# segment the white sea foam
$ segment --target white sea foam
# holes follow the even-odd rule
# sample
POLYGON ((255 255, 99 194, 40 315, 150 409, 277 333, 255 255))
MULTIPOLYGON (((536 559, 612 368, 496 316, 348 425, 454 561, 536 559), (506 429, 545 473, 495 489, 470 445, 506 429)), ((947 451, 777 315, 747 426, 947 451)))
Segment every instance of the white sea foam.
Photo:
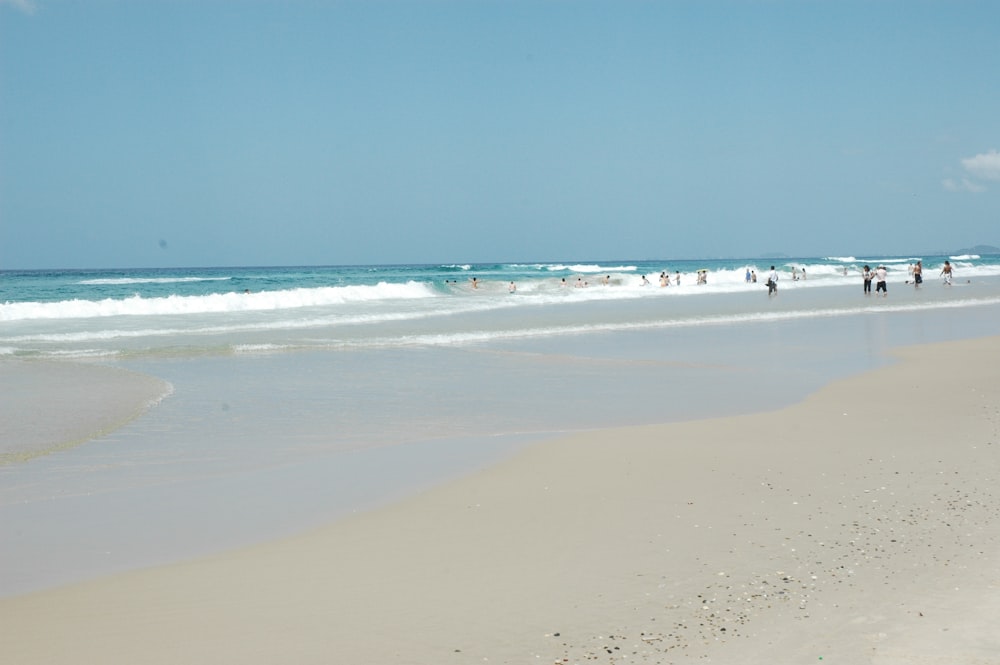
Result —
POLYGON ((233 351, 236 353, 269 353, 280 352, 289 348, 287 345, 266 343, 264 344, 237 344, 232 346, 233 351))
POLYGON ((863 262, 873 266, 881 265, 902 264, 912 264, 923 259, 917 258, 886 258, 882 259, 877 259, 863 260, 863 262))
POLYGON ((380 283, 374 286, 360 285, 337 287, 303 288, 279 291, 265 291, 253 293, 227 293, 193 296, 174 296, 145 298, 138 295, 122 299, 84 300, 78 299, 55 302, 17 302, 0 304, 0 321, 11 321, 41 319, 80 319, 117 316, 150 316, 279 310, 384 300, 402 300, 434 297, 435 293, 426 283, 408 282, 403 284, 380 283))
POLYGON ((637 266, 618 266, 610 267, 597 264, 574 264, 570 265, 558 264, 548 264, 540 266, 549 272, 559 272, 570 271, 576 273, 599 273, 622 272, 633 272, 637 271, 637 266))
POLYGON ((61 349, 48 351, 45 355, 50 358, 62 358, 75 360, 84 359, 89 359, 112 358, 120 355, 120 350, 112 349, 75 348, 73 349, 61 349))
MULTIPOLYGON (((273 320, 251 320, 239 319, 219 325, 200 325, 190 321, 188 327, 109 328, 54 332, 43 332, 3 338, 4 342, 21 345, 41 343, 50 344, 72 344, 106 342, 117 340, 190 336, 222 336, 256 332, 302 330, 377 324, 413 320, 442 312, 413 311, 409 312, 387 311, 386 312, 358 313, 300 318, 280 318, 273 320)), ((470 306, 463 309, 453 309, 450 313, 483 309, 482 306, 470 306)))

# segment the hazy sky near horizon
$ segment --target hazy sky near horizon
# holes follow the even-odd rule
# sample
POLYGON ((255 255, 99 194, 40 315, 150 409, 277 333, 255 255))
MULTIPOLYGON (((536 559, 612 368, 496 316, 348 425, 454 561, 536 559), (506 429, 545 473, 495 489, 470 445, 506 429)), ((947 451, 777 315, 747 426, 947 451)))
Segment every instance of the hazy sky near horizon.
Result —
POLYGON ((0 0, 0 268, 221 266, 746 257, 779 253, 798 256, 871 256, 1000 244, 1000 45, 1000 2, 731 1, 727 2, 532 1, 0 0))

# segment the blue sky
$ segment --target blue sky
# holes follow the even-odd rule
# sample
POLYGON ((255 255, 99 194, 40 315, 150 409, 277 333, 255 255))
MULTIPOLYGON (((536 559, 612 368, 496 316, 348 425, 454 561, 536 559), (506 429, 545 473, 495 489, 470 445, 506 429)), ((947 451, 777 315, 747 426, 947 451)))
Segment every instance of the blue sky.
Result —
POLYGON ((908 254, 1000 243, 1000 59, 998 2, 798 2, 446 1, 0 0, 0 268, 416 263, 611 259, 908 254))

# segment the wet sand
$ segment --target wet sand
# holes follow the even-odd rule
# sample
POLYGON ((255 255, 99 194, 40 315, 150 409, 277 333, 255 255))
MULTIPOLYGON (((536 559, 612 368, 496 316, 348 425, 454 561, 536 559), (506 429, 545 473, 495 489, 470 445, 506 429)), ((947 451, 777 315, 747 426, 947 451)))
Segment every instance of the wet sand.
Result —
POLYGON ((290 538, 177 564, 127 573, 0 601, 5 660, 14 663, 272 663, 584 663, 783 662, 971 664, 1000 662, 1000 640, 994 626, 1000 615, 1000 407, 1000 337, 905 348, 893 353, 900 362, 831 384, 797 404, 768 413, 663 425, 604 429, 531 446, 496 465, 399 502, 290 538))
POLYGON ((116 429, 140 415, 170 392, 170 384, 160 379, 131 371, 94 364, 6 359, 0 362, 0 372, 4 393, 0 405, 0 465, 23 461, 80 444, 116 429))

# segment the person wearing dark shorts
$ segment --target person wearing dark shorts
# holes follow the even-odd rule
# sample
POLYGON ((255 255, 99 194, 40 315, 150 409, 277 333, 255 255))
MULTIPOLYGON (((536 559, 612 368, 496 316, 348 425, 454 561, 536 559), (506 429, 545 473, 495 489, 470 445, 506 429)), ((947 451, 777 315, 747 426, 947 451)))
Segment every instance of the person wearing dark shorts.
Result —
POLYGON ((886 281, 887 271, 884 266, 879 266, 876 270, 875 274, 876 278, 876 296, 881 292, 883 297, 887 296, 887 288, 886 281))

